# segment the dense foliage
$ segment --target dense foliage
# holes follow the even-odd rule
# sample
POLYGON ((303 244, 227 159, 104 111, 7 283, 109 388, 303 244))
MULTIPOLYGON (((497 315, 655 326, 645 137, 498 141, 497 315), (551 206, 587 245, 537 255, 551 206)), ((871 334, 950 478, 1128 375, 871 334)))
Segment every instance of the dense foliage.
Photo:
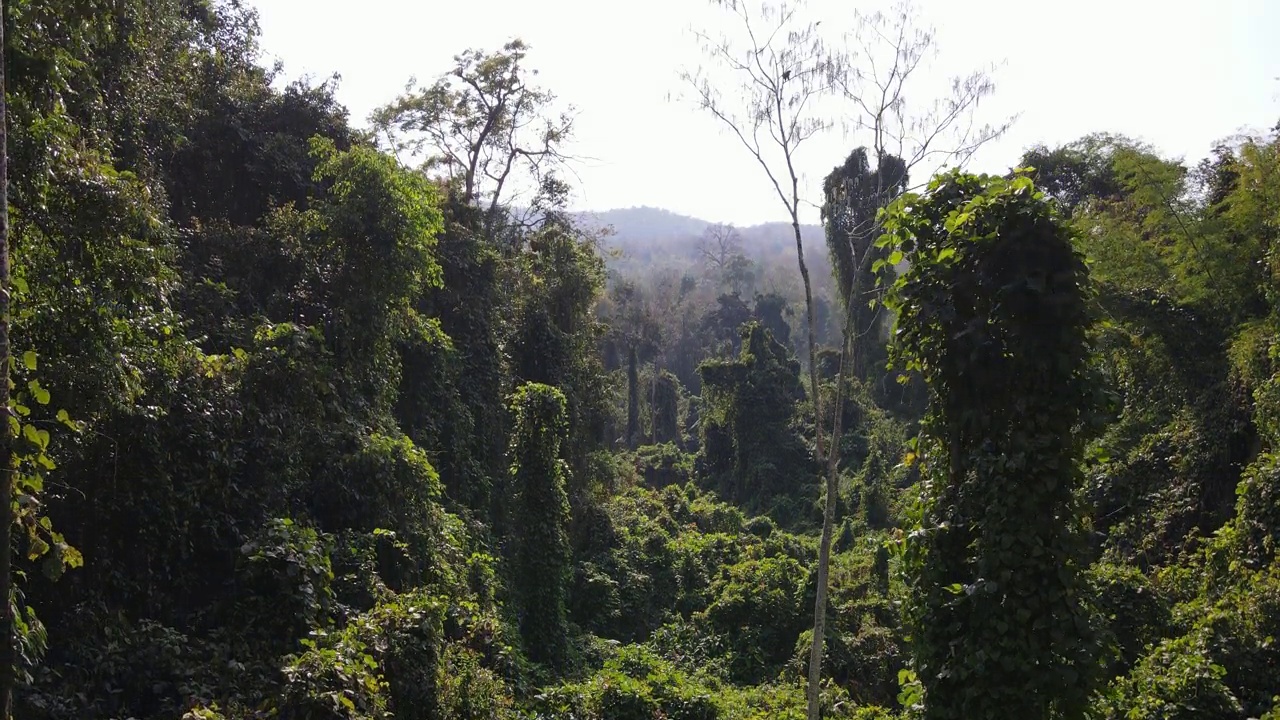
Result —
POLYGON ((893 359, 905 369, 919 372, 930 390, 931 410, 924 420, 917 453, 923 466, 921 527, 907 541, 905 558, 911 602, 908 618, 927 718, 1081 717, 1089 696, 1092 633, 1079 582, 1083 545, 1078 504, 1081 410, 1088 410, 1087 271, 1046 197, 1022 174, 1009 180, 952 173, 932 180, 927 197, 905 195, 888 211, 886 243, 910 259, 912 267, 895 282, 889 300, 899 323, 893 359))
POLYGON ((907 187, 901 160, 854 148, 829 177, 824 218, 830 258, 813 258, 814 386, 807 384, 809 323, 790 238, 714 225, 659 264, 607 253, 605 238, 566 210, 570 189, 560 178, 573 123, 527 65, 537 55, 522 42, 461 53, 442 78, 388 101, 367 133, 353 128, 330 82, 282 84, 260 62, 254 13, 237 0, 10 0, 5 3, 12 315, 10 429, 14 437, 15 716, 26 718, 290 718, 294 719, 463 718, 719 719, 804 717, 824 506, 813 407, 841 415, 820 705, 828 718, 976 717, 1237 718, 1280 716, 1280 245, 1280 141, 1274 132, 1235 139, 1191 169, 1124 137, 1094 135, 1060 148, 1034 148, 1007 179, 951 173, 879 212, 907 187), (847 302, 860 328, 856 364, 841 380, 839 346, 847 302), (878 287, 867 261, 902 273, 878 287))

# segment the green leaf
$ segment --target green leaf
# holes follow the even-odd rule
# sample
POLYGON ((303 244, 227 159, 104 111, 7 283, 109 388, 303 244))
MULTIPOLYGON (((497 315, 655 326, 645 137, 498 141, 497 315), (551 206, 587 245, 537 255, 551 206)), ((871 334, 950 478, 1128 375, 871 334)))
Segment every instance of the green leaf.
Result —
POLYGON ((37 402, 42 405, 46 405, 49 403, 51 396, 49 392, 41 386, 38 380, 32 380, 27 384, 37 402))
POLYGON ((35 498, 31 495, 41 493, 44 489, 43 482, 43 477, 37 473, 17 473, 17 484, 27 493, 19 497, 20 502, 24 500, 30 504, 35 503, 35 498))
POLYGON ((887 259, 887 262, 892 265, 895 265, 901 262, 903 258, 903 253, 899 250, 893 250, 887 259))
POLYGON ((23 352, 23 362, 28 369, 33 371, 37 369, 37 353, 31 350, 23 352))
POLYGON ((955 256, 956 252, 955 248, 943 248, 939 253, 937 259, 939 261, 945 260, 954 256, 955 256))
POLYGON ((35 560, 42 556, 50 549, 50 545, 40 537, 33 537, 29 545, 27 560, 35 560))
POLYGON ((58 546, 61 553, 61 558, 66 567, 73 568, 78 568, 83 566, 84 562, 82 553, 74 547, 61 541, 58 546))

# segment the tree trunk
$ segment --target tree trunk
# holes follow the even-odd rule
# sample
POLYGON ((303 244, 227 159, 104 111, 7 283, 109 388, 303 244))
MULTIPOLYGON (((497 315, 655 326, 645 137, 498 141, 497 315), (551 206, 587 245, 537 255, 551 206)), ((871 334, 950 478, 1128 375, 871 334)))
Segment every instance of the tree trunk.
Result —
POLYGON ((797 209, 793 208, 791 214, 799 268, 802 277, 806 306, 809 362, 808 369, 811 399, 813 406, 815 421, 815 440, 817 455, 820 459, 826 459, 826 450, 822 427, 822 417, 816 366, 816 324, 810 277, 804 255, 801 230, 797 209))
POLYGON ((656 357, 652 365, 652 369, 649 406, 650 410, 650 437, 649 439, 652 444, 659 444, 663 442, 660 436, 659 426, 657 397, 658 391, 659 373, 659 363, 656 357))
POLYGON ((4 374, 0 382, 0 404, 6 417, 0 432, 0 471, 3 496, 0 500, 0 602, 4 603, 0 611, 0 720, 12 719, 12 697, 15 680, 14 672, 15 656, 14 620, 12 599, 13 591, 11 563, 12 545, 14 474, 12 445, 13 439, 7 419, 10 403, 9 377, 10 349, 10 279, 7 168, 7 104, 5 94, 4 52, 5 40, 4 29, 5 3, 0 0, 0 373, 4 374))
POLYGON ((627 374, 628 390, 628 396, 626 442, 628 449, 633 449, 637 446, 639 430, 639 418, 638 355, 637 350, 633 344, 629 349, 627 374))
MULTIPOLYGON (((835 523, 835 510, 838 493, 838 478, 845 388, 852 363, 856 329, 853 297, 859 288, 859 274, 856 270, 850 281, 850 302, 846 305, 839 370, 837 374, 837 388, 833 416, 833 431, 827 455, 824 513, 818 561, 816 594, 807 689, 808 720, 820 720, 820 685, 825 637, 825 616, 829 591, 830 555, 835 523)), ((820 427, 823 417, 816 415, 820 427)))

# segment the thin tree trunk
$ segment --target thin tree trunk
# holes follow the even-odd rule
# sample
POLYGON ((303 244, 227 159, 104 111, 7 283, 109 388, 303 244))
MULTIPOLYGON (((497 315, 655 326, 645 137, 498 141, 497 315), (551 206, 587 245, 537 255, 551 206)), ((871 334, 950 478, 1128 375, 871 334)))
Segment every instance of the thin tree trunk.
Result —
POLYGON ((637 445, 639 429, 639 414, 638 361, 636 346, 632 345, 629 349, 627 374, 628 388, 628 408, 626 442, 628 449, 634 449, 637 445))
POLYGON ((652 378, 650 392, 650 401, 649 405, 650 411, 650 433, 649 441, 653 444, 659 444, 663 442, 659 435, 658 414, 657 402, 656 402, 660 368, 659 358, 655 354, 655 358, 652 364, 652 378))
MULTIPOLYGON (((818 572, 818 596, 815 615, 815 632, 812 642, 807 690, 808 720, 818 720, 820 713, 820 682, 825 622, 826 591, 829 557, 831 526, 834 521, 834 509, 833 494, 828 480, 818 572)), ((810 278, 804 256, 802 237, 797 208, 793 206, 791 212, 798 262, 805 293, 808 343, 810 394, 813 407, 815 441, 818 459, 831 464, 831 457, 836 455, 833 444, 829 457, 823 434, 824 416, 822 412, 817 375, 816 350, 816 320, 810 278)), ((796 181, 793 171, 792 178, 794 190, 796 181)))
POLYGON ((7 103, 5 95, 4 51, 5 43, 4 29, 5 3, 0 0, 0 375, 0 405, 6 417, 0 430, 0 470, 3 497, 0 501, 0 602, 4 603, 0 611, 0 718, 8 720, 12 719, 12 698, 15 681, 14 671, 15 649, 11 558, 12 546, 14 474, 12 445, 13 439, 7 419, 10 403, 9 378, 10 344, 10 277, 8 207, 7 126, 7 103))
MULTIPOLYGON (((839 450, 842 427, 845 388, 852 359, 856 316, 852 299, 858 290, 860 272, 856 270, 850 281, 850 302, 846 304, 839 369, 837 375, 837 388, 834 408, 833 431, 827 460, 823 525, 819 550, 817 583, 807 689, 808 720, 820 720, 820 684, 825 638, 825 616, 829 591, 830 554, 834 531, 835 513, 838 491, 839 450)), ((818 415, 818 425, 823 421, 818 415)))
POLYGON ((826 448, 822 428, 822 417, 816 366, 816 320, 809 272, 804 257, 801 229, 797 209, 792 208, 791 214, 799 268, 802 278, 806 304, 809 365, 808 370, 810 385, 810 392, 813 406, 815 422, 815 437, 817 457, 826 460, 826 448))

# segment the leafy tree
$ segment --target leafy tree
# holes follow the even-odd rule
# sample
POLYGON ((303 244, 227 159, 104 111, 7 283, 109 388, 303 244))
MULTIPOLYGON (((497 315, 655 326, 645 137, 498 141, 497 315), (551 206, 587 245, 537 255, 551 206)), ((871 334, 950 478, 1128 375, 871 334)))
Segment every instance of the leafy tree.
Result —
POLYGON ((529 251, 521 254, 505 278, 513 288, 509 342, 510 372, 512 383, 535 382, 558 388, 564 393, 567 404, 569 441, 563 447, 571 468, 570 496, 575 505, 587 501, 587 491, 593 483, 604 480, 593 466, 593 459, 604 444, 603 430, 608 424, 611 388, 597 350, 606 326, 591 314, 605 283, 603 263, 596 251, 596 238, 577 227, 563 212, 550 215, 529 237, 529 251))
POLYGON ((884 242, 910 259, 911 267, 893 286, 890 305, 898 314, 894 356, 904 369, 919 371, 930 389, 931 405, 919 447, 924 471, 921 525, 907 542, 909 613, 917 673, 924 690, 926 718, 1083 717, 1090 691, 1092 632, 1078 577, 1083 550, 1078 502, 1082 445, 1077 427, 1091 399, 1087 380, 1088 274, 1067 230, 1042 192, 1022 173, 1007 179, 951 173, 931 181, 927 196, 905 195, 890 210, 884 242))
POLYGON ((517 38, 493 53, 472 49, 456 56, 454 69, 431 85, 413 90, 414 80, 410 80, 404 95, 376 112, 372 118, 378 130, 388 136, 393 148, 425 156, 425 168, 459 183, 462 202, 479 204, 484 208, 486 233, 492 235, 515 181, 532 182, 534 186, 516 189, 543 191, 544 176, 568 159, 562 146, 574 129, 570 114, 549 114, 556 96, 529 83, 533 74, 523 64, 530 47, 517 38))
POLYGON ((883 265, 889 254, 874 244, 879 230, 876 213, 907 188, 907 166, 897 156, 882 156, 879 160, 882 164, 873 171, 869 166, 866 150, 858 147, 842 164, 831 171, 824 180, 824 203, 822 209, 837 288, 843 306, 849 309, 847 322, 851 325, 850 349, 852 370, 855 377, 863 377, 884 358, 870 348, 882 347, 877 341, 883 319, 882 306, 876 302, 874 263, 883 265))
POLYGON ((509 378, 499 348, 507 332, 502 316, 509 300, 504 286, 503 257, 484 239, 480 209, 462 203, 454 194, 442 206, 444 226, 436 245, 443 283, 437 288, 426 288, 415 303, 416 315, 427 320, 418 324, 418 330, 402 336, 398 345, 402 369, 396 413, 401 426, 418 446, 431 451, 448 499, 481 515, 496 517, 500 498, 493 492, 506 474, 505 460, 508 426, 504 396, 509 378))
POLYGON ((785 347, 791 348, 791 328, 786 319, 792 312, 788 305, 785 297, 777 293, 771 293, 756 295, 752 312, 752 318, 770 331, 775 339, 785 347))
POLYGON ((673 443, 683 445, 679 414, 680 410, 681 397, 679 380, 669 371, 655 371, 652 380, 652 388, 650 404, 651 416, 651 441, 655 444, 673 443))
POLYGON ((390 406, 396 385, 386 382, 394 357, 389 341, 414 326, 413 301, 424 289, 440 285, 440 267, 433 254, 441 222, 434 189, 425 178, 396 166, 394 159, 368 148, 357 148, 342 154, 329 141, 316 141, 316 153, 322 158, 316 176, 330 185, 327 193, 313 201, 313 209, 296 220, 316 275, 305 279, 317 294, 326 331, 338 360, 366 383, 361 389, 390 406))
POLYGON ((641 391, 639 373, 641 363, 646 362, 656 355, 661 343, 660 328, 655 319, 650 300, 636 284, 626 279, 614 284, 609 293, 609 321, 610 330, 624 358, 627 388, 625 446, 634 449, 640 442, 641 391))

